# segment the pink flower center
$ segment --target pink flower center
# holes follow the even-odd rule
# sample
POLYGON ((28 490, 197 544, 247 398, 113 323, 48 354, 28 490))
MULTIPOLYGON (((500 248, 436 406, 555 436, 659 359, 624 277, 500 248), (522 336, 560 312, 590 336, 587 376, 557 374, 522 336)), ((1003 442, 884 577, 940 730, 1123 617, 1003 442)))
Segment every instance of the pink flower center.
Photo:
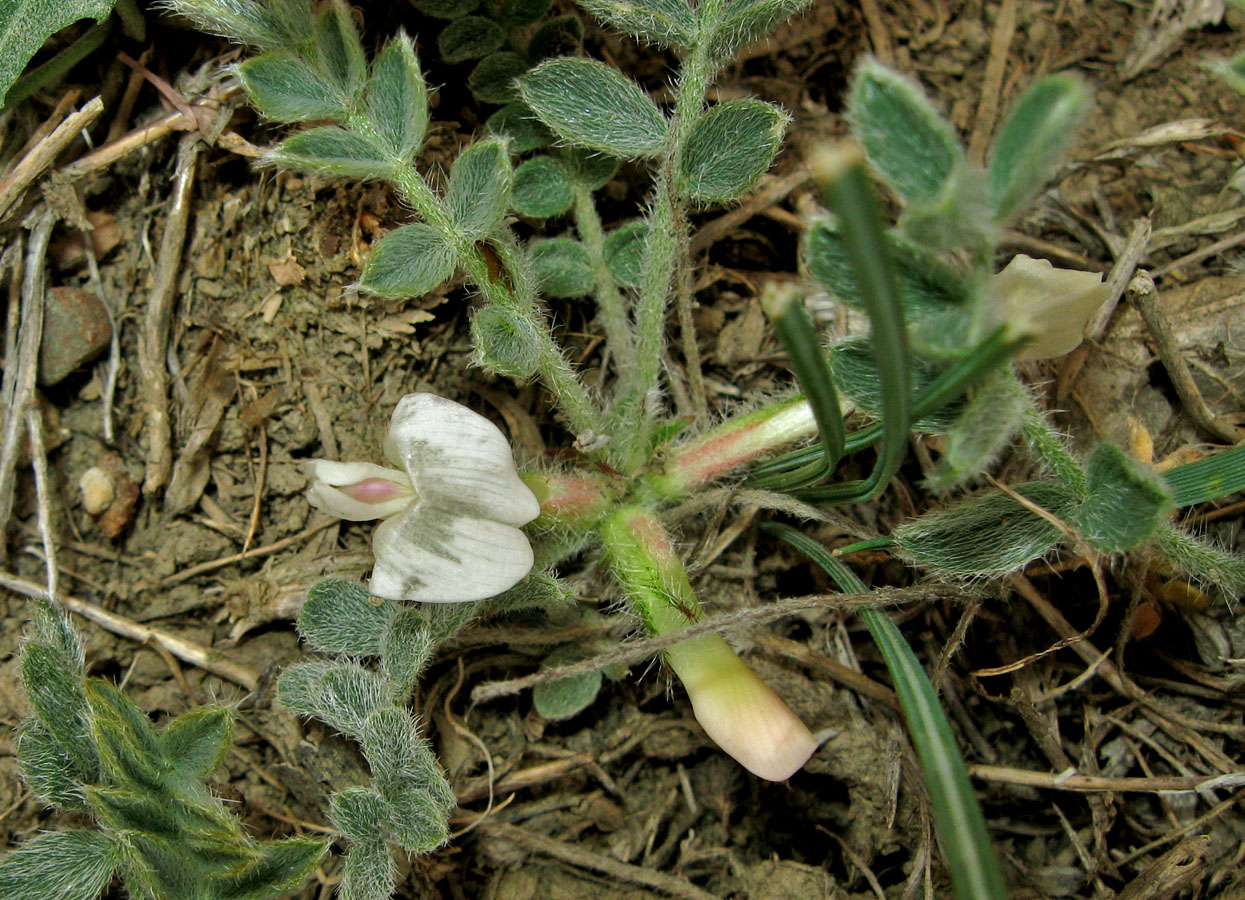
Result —
POLYGON ((382 478, 369 478, 352 484, 342 486, 338 488, 341 492, 352 499, 362 503, 375 504, 385 503, 399 497, 408 495, 410 491, 402 485, 382 478))

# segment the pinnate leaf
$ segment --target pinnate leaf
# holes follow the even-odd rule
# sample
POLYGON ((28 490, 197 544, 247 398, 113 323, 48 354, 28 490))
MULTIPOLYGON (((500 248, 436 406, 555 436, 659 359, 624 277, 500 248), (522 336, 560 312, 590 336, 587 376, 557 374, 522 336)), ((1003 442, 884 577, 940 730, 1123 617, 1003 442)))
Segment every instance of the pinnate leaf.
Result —
POLYGON ((277 145, 265 158, 267 162, 298 171, 329 176, 346 177, 364 180, 389 178, 395 169, 390 154, 366 137, 336 126, 321 126, 294 135, 277 145))
POLYGON ((198 708, 182 714, 163 726, 157 735, 161 750, 177 772, 196 779, 202 779, 212 774, 221 763, 231 746, 233 723, 233 716, 229 709, 218 705, 198 708))
POLYGON ((621 161, 617 156, 580 147, 563 148, 560 154, 570 176, 584 184, 591 192, 600 189, 611 180, 618 171, 621 161))
POLYGON ((27 62, 35 55, 49 37, 69 25, 83 18, 102 20, 110 14, 115 0, 10 0, 0 4, 0 100, 20 75, 27 62))
POLYGON ((37 719, 31 719, 24 724, 17 738, 17 751, 20 775, 29 789, 45 803, 66 810, 83 811, 87 809, 82 792, 82 774, 72 759, 46 726, 37 719))
POLYGON ((990 165, 990 190, 996 218, 1006 220, 1014 216, 1054 173, 1081 124, 1090 97, 1085 85, 1073 75, 1059 74, 1040 79, 1028 88, 1012 109, 1000 130, 992 150, 990 165))
POLYGON ((280 701, 290 710, 300 715, 315 716, 339 731, 355 737, 362 733, 364 723, 371 714, 387 702, 384 683, 376 674, 353 663, 316 660, 303 662, 286 668, 281 674, 278 685, 280 701))
POLYGON ((533 37, 528 46, 528 56, 530 60, 536 61, 550 57, 569 56, 576 55, 582 46, 583 38, 583 22, 578 16, 570 14, 555 17, 544 23, 533 37))
POLYGON ((288 895, 307 881, 315 867, 328 849, 328 842, 320 839, 298 837, 265 842, 259 846, 257 860, 241 871, 222 880, 215 894, 223 900, 277 900, 288 895))
POLYGON ((643 258, 650 228, 646 220, 626 224, 609 232, 604 241, 604 257, 616 284, 622 287, 634 289, 639 288, 642 272, 643 258))
POLYGON ((534 243, 529 252, 529 258, 533 273, 542 292, 548 297, 563 298, 585 296, 592 291, 594 283, 591 258, 586 249, 579 242, 569 238, 555 238, 534 243))
POLYGON ((633 3, 626 0, 579 0, 579 5, 596 17, 639 41, 665 47, 674 46, 689 47, 695 38, 697 28, 696 15, 686 0, 639 0, 633 3))
POLYGON ((479 140, 456 158, 452 166, 446 193, 446 199, 451 212, 460 228, 473 240, 479 240, 486 237, 497 228, 509 207, 512 175, 509 157, 503 141, 495 139, 479 140))
POLYGON ((640 87, 613 69, 595 60, 572 58, 559 58, 544 62, 520 79, 520 95, 547 126, 567 142, 624 158, 639 158, 656 154, 666 139, 666 119, 656 105, 640 87))
POLYGON ((559 161, 547 156, 537 156, 522 163, 515 172, 512 202, 514 209, 521 215, 536 218, 547 218, 559 215, 569 209, 573 201, 573 194, 565 167, 559 161))
POLYGON ((120 848, 113 840, 98 832, 76 831, 57 831, 40 835, 26 842, 0 859, 0 897, 28 900, 96 900, 108 885, 120 860, 120 848))
POLYGON ((551 0, 502 0, 498 5, 498 17, 500 21, 513 26, 523 26, 533 24, 548 12, 552 5, 551 0))
POLYGON ((430 292, 453 275, 456 265, 456 252, 440 231, 420 222, 398 228, 381 239, 374 248, 365 266, 359 287, 363 291, 382 297, 397 298, 418 297, 430 292))
POLYGON ((314 47, 319 67, 326 76, 333 81, 344 97, 355 98, 363 86, 367 73, 366 57, 349 8, 343 0, 329 0, 316 11, 314 21, 314 47))
POLYGON ((236 71, 252 103, 260 113, 272 120, 285 123, 322 119, 336 119, 344 115, 346 104, 340 93, 313 73, 303 61, 292 55, 277 50, 250 59, 238 66, 236 71))
POLYGON ((507 138, 510 152, 516 155, 521 155, 548 145, 553 140, 553 135, 526 105, 517 102, 508 104, 497 111, 487 120, 486 129, 489 134, 507 138))
POLYGON ((682 161, 681 182, 694 198, 709 202, 723 202, 737 199, 752 187, 769 167, 780 145, 789 118, 776 106, 758 100, 744 99, 721 103, 708 110, 694 124, 688 136, 682 161))
POLYGON ((374 61, 366 90, 366 104, 369 116, 386 149, 395 161, 406 164, 413 160, 423 142, 428 120, 428 109, 426 84, 410 38, 401 31, 385 47, 374 61))
POLYGON ((1089 494, 1077 514, 1076 524, 1088 542, 1097 549, 1106 552, 1119 552, 1132 549, 1152 536, 1166 520, 1167 514, 1173 507, 1170 488, 1158 475, 1113 444, 1101 444, 1091 454, 1086 470, 1089 494))
POLYGON ((409 0, 420 12, 433 17, 447 19, 454 19, 471 12, 479 6, 479 0, 409 0))
POLYGON ((443 29, 437 39, 438 49, 444 62, 452 64, 483 57, 499 49, 504 42, 505 36, 500 26, 490 19, 480 16, 465 16, 452 22, 443 29))
POLYGON ((338 579, 320 581, 312 587, 298 617, 298 633, 317 651, 353 656, 375 656, 381 653, 383 639, 389 623, 398 612, 398 604, 393 601, 372 598, 364 585, 338 579))
POLYGON ((859 67, 849 92, 848 107, 854 130, 873 166, 908 205, 930 204, 937 200, 944 186, 963 157, 963 152, 950 126, 933 107, 919 86, 908 78, 870 59, 859 67))
MULTIPOLYGON (((602 672, 598 669, 575 676, 538 684, 533 690, 533 701, 537 714, 552 721, 560 721, 572 718, 590 706, 599 693, 602 681, 602 672)), ((581 661, 589 656, 583 648, 573 645, 564 645, 550 652, 544 661, 542 668, 552 668, 581 661)))
POLYGON ((724 60, 732 57, 739 48, 763 37, 779 24, 803 10, 812 0, 728 0, 723 5, 715 22, 709 28, 708 40, 710 52, 715 59, 724 60))
POLYGON ((518 91, 515 85, 516 79, 529 69, 527 61, 514 52, 502 51, 491 54, 480 61, 468 78, 468 87, 477 99, 485 103, 508 104, 518 98, 518 91))

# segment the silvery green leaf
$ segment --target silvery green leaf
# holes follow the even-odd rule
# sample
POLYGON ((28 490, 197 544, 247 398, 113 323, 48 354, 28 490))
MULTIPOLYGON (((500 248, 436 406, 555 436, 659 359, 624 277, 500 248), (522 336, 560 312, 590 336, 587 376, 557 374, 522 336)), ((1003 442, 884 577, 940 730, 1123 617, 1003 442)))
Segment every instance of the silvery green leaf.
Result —
POLYGON ((570 208, 574 198, 565 167, 555 159, 547 156, 537 156, 522 163, 515 171, 513 192, 511 200, 514 209, 521 215, 536 218, 548 218, 562 214, 570 208))
POLYGON ((388 152, 363 136, 336 126, 320 126, 294 135, 280 143, 266 155, 265 161, 286 168, 312 174, 368 180, 389 178, 394 172, 394 164, 388 152))
POLYGON ((345 115, 346 103, 342 95, 312 72, 306 63, 297 57, 280 51, 273 51, 248 60, 236 68, 237 74, 252 103, 261 114, 272 120, 285 123, 324 119, 337 119, 345 115))
POLYGON ((577 55, 582 46, 583 38, 583 22, 578 16, 571 14, 555 17, 544 23, 533 37, 528 47, 528 58, 534 61, 551 57, 570 56, 577 55))
MULTIPOLYGON (((1062 539, 1062 532, 1045 518, 1031 511, 1008 495, 993 491, 909 521, 893 531, 892 536, 902 554, 916 564, 950 574, 971 577, 998 577, 1017 570, 1048 552, 1062 539)), ((1013 486, 1012 491, 1065 520, 1075 507, 1075 498, 1069 488, 1049 482, 1033 482, 1013 486)))
POLYGON ((624 158, 642 158, 658 153, 666 139, 667 122, 658 107, 638 85, 611 68, 595 60, 572 58, 547 60, 520 79, 520 96, 555 134, 570 143, 624 158))
POLYGON ((257 859, 244 869, 219 880, 216 895, 231 900, 280 900, 299 888, 309 879, 317 865, 328 849, 328 840, 296 837, 262 842, 256 849, 257 859))
MULTIPOLYGON (((533 690, 532 698, 536 712, 544 718, 553 721, 561 721, 572 718, 589 707, 597 697, 602 683, 602 674, 600 670, 593 670, 582 674, 553 681, 540 683, 533 690)), ((576 645, 564 645, 550 652, 542 663, 542 668, 553 668, 582 661, 590 655, 583 648, 576 645)))
POLYGON ((264 3, 211 0, 169 0, 168 6, 171 10, 188 18, 202 29, 222 36, 237 43, 248 44, 266 50, 291 48, 312 41, 312 17, 308 15, 305 0, 268 0, 264 3))
POLYGON ((479 6, 479 0, 408 0, 412 5, 421 12, 432 17, 446 19, 454 19, 473 11, 479 6))
POLYGON ((686 0, 637 0, 633 3, 626 0, 578 0, 580 6, 599 19, 639 41, 664 47, 689 47, 695 39, 697 28, 696 14, 686 0))
POLYGON ((1114 553, 1132 549, 1151 537, 1164 523, 1168 513, 1173 507, 1170 489, 1160 476, 1114 445, 1101 443, 1091 454, 1086 470, 1089 494, 1079 509, 1075 521, 1078 529, 1090 544, 1103 552, 1114 553))
POLYGON ((649 230, 648 221, 641 220, 624 225, 609 232, 604 241, 604 257, 616 284, 624 288, 637 289, 640 285, 644 253, 646 248, 649 230))
POLYGON ((715 60, 731 59, 740 47, 764 37, 777 26, 806 8, 811 0, 725 0, 715 22, 701 24, 710 31, 706 38, 709 43, 710 52, 715 60))
POLYGON ((330 804, 330 820, 352 842, 364 841, 370 838, 382 838, 389 825, 389 810, 384 800, 373 788, 354 786, 345 789, 333 795, 330 804))
POLYGON ((388 624, 383 639, 379 673, 390 686, 390 695, 395 703, 405 702, 410 695, 419 676, 432 658, 437 646, 420 605, 404 604, 388 624))
POLYGON ((479 240, 488 236, 497 228, 510 205, 512 174, 509 157, 503 141, 487 138, 478 141, 459 155, 452 165, 446 192, 447 203, 456 222, 470 239, 479 240))
POLYGON ((368 114, 378 135, 393 158, 400 163, 410 163, 417 154, 425 135, 428 119, 427 91, 425 81, 410 38, 403 32, 399 32, 374 60, 365 95, 368 114))
POLYGON ((343 96, 350 98, 357 97, 367 76, 367 63, 363 48, 348 5, 342 0, 330 0, 317 10, 314 16, 314 48, 320 70, 332 81, 343 96))
POLYGON ((298 663, 283 670, 278 683, 279 698, 285 707, 300 715, 315 716, 340 732, 357 737, 362 730, 363 723, 372 712, 387 702, 384 683, 375 673, 353 663, 316 660, 298 663))
POLYGON ((555 238, 534 243, 528 253, 533 273, 542 293, 549 297, 564 298, 584 296, 592 292, 594 283, 591 258, 586 249, 579 242, 569 238, 555 238))
POLYGON ((910 79, 885 67, 873 59, 868 59, 857 69, 849 92, 848 109, 854 131, 874 168, 908 205, 930 204, 937 200, 952 172, 963 158, 963 152, 949 124, 932 106, 920 87, 910 79))
MULTIPOLYGON (((880 413, 882 404, 881 379, 870 341, 867 335, 840 340, 831 348, 830 363, 836 385, 863 409, 876 414, 880 413)), ((932 413, 912 423, 912 430, 938 434, 947 432, 963 408, 964 400, 960 398, 949 403, 932 413)), ((946 368, 947 363, 914 355, 911 360, 912 392, 917 395, 946 368)))
POLYGON ((362 291, 384 297, 397 298, 418 297, 430 292, 453 275, 457 263, 455 250, 441 232, 425 224, 416 223, 403 226, 389 233, 376 244, 365 266, 359 286, 362 291))
POLYGON ((37 717, 73 764, 76 779, 88 783, 98 776, 99 760, 91 735, 89 709, 80 674, 67 658, 64 648, 57 648, 45 641, 28 643, 22 651, 19 665, 23 684, 37 717))
POLYGON ((930 486, 944 490, 952 488, 986 470, 1011 444, 1031 405, 1028 394, 1008 367, 997 373, 975 389, 943 441, 943 453, 938 465, 926 481, 930 486))
POLYGON ((789 117, 774 105, 757 100, 744 99, 723 102, 707 110, 693 125, 687 139, 679 173, 680 183, 695 199, 708 202, 724 202, 737 199, 752 188, 771 164, 780 145, 789 117))
POLYGON ((517 102, 506 105, 490 116, 486 123, 486 130, 489 134, 507 138, 509 151, 515 155, 522 155, 550 144, 554 136, 526 105, 517 102))
POLYGON ((498 4, 498 19, 505 24, 519 27, 533 24, 546 14, 552 6, 551 0, 501 0, 498 4))
MULTIPOLYGON (((940 315, 949 307, 958 308, 968 305, 973 295, 971 285, 936 256, 892 233, 886 234, 886 250, 908 321, 917 321, 940 315)), ((863 308, 863 300, 851 256, 835 223, 823 219, 815 221, 808 231, 803 250, 803 261, 809 275, 837 299, 856 308, 863 308)))
POLYGON ((120 848, 112 839, 98 832, 76 831, 56 831, 39 835, 27 841, 0 859, 0 896, 19 900, 96 900, 108 886, 120 859, 120 848))
POLYGON ((443 29, 437 40, 438 49, 444 62, 453 64, 483 57, 499 49, 504 42, 505 36, 500 26, 490 19, 480 16, 465 16, 452 22, 443 29))
POLYGON ((1032 84, 1015 104, 1001 127, 991 152, 990 169, 990 191, 996 218, 1001 221, 1011 219, 1055 172, 1082 122, 1089 99, 1089 93, 1082 81, 1071 74, 1059 74, 1043 78, 1032 84))
POLYGON ((395 864, 384 838, 352 842, 343 860, 338 895, 345 900, 391 900, 395 886, 395 864))
POLYGON ((163 726, 156 735, 163 753, 177 773, 199 779, 208 777, 218 768, 231 746, 233 726, 233 715, 229 709, 221 706, 208 706, 194 709, 180 715, 163 726))
POLYGON ((389 805, 393 837, 410 852, 426 852, 443 844, 448 838, 448 814, 457 801, 426 740, 420 736, 417 725, 406 710, 391 706, 376 710, 368 719, 360 739, 371 770, 376 791, 389 805))
POLYGON ((107 19, 116 0, 11 0, 0 5, 0 104, 27 64, 49 37, 82 18, 90 18, 100 21, 107 19))
POLYGON ((502 51, 491 54, 480 61, 468 77, 468 87, 479 101, 486 103, 507 104, 517 99, 519 94, 515 84, 517 78, 528 70, 528 62, 517 54, 509 51, 502 51))
POLYGON ((617 156, 584 148, 571 147, 560 150, 560 156, 571 176, 582 183, 592 192, 603 187, 617 174, 621 161, 617 156))
POLYGON ((390 622, 400 609, 395 602, 372 597, 363 585, 338 579, 320 581, 308 591, 307 600, 299 611, 298 628, 300 635, 317 651, 353 656, 377 656, 381 654, 383 639, 390 622))
POLYGON ((522 383, 532 380, 538 374, 543 346, 541 338, 528 319, 510 310, 491 304, 480 308, 471 319, 472 345, 475 349, 478 362, 487 369, 522 383))
POLYGON ((27 787, 43 802, 62 809, 83 812, 87 809, 82 792, 81 774, 73 760, 48 729, 37 719, 33 718, 26 721, 19 732, 16 742, 19 772, 27 787))

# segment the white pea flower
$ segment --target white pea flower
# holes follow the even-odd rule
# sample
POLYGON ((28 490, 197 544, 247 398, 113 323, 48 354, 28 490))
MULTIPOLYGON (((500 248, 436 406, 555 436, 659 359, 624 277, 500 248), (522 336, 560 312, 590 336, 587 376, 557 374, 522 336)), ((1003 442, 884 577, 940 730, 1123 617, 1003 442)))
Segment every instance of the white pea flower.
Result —
POLYGON ((1018 254, 1003 270, 989 278, 986 288, 989 320, 997 324, 1010 321, 1035 337, 1017 356, 1017 360, 1028 361, 1052 358, 1069 353, 1082 341, 1085 325, 1108 297, 1108 288, 1097 273, 1057 268, 1050 262, 1018 254))
POLYGON ((371 594, 387 599, 426 602, 465 602, 490 598, 512 587, 530 571, 534 560, 531 547, 520 527, 539 516, 540 503, 519 477, 508 442, 495 424, 464 406, 433 394, 420 392, 403 396, 395 409, 383 447, 385 457, 400 470, 362 462, 342 463, 319 459, 306 464, 312 483, 306 496, 313 507, 352 522, 383 518, 373 537, 375 563, 370 586, 371 594))

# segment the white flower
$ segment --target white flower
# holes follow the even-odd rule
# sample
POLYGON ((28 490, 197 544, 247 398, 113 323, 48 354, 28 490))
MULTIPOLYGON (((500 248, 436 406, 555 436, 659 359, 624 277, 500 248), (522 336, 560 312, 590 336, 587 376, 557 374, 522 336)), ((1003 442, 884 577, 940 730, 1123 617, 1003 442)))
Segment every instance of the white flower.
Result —
POLYGON ((1108 288, 1097 273, 1056 268, 1048 260, 1038 260, 1019 253, 1002 271, 992 276, 987 283, 986 294, 990 321, 996 324, 1010 322, 1035 339, 1015 357, 1021 361, 1048 359, 1068 353, 1082 341, 1085 325, 1108 297, 1108 288))
POLYGON ((375 561, 370 587, 372 595, 388 599, 427 602, 464 602, 490 598, 510 588, 527 574, 534 563, 531 547, 520 527, 539 516, 540 506, 534 494, 519 478, 508 441, 493 423, 462 405, 427 392, 403 396, 395 409, 383 447, 385 457, 402 471, 368 463, 342 463, 316 459, 306 467, 313 482, 306 495, 311 506, 352 522, 384 518, 373 538, 375 561))

